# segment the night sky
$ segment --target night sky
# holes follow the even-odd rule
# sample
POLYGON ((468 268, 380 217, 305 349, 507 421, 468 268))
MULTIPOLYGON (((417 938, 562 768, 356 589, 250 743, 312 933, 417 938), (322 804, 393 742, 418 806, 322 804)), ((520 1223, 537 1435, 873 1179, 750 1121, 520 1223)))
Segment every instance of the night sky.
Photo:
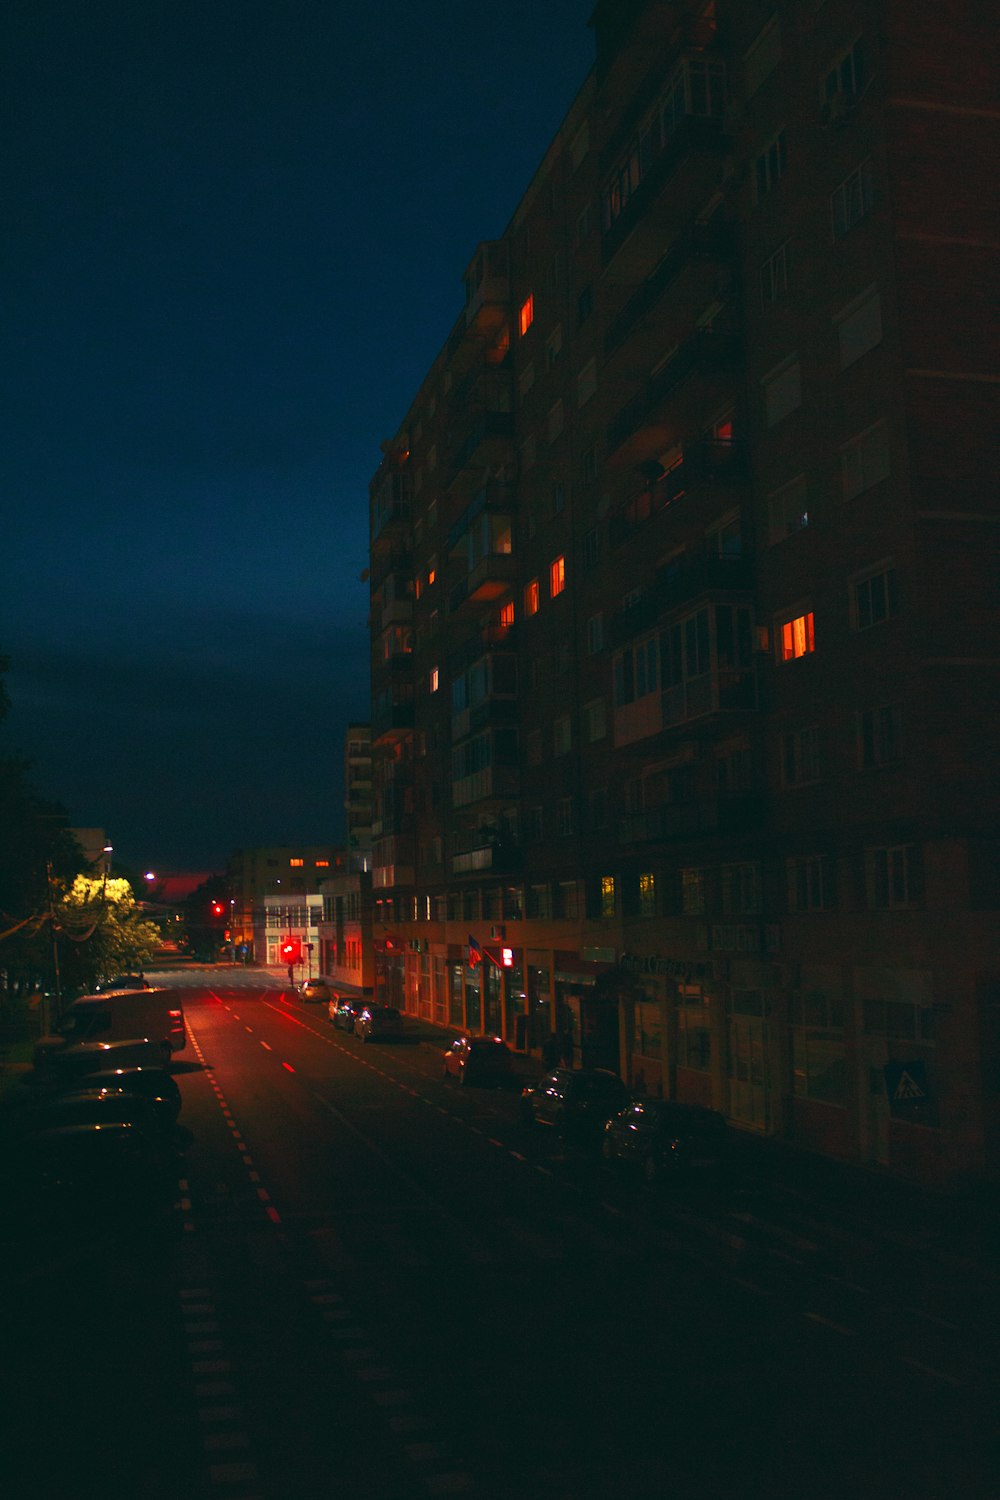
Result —
POLYGON ((479 240, 501 234, 593 60, 588 0, 339 4, 334 0, 92 0, 8 0, 0 34, 4 78, 2 401, 0 408, 0 654, 9 655, 12 710, 0 732, 0 752, 29 755, 37 789, 67 806, 72 824, 105 827, 122 861, 166 871, 221 869, 230 850, 255 844, 334 841, 342 836, 342 738, 348 720, 369 718, 367 658, 367 482, 462 305, 461 275, 479 240))

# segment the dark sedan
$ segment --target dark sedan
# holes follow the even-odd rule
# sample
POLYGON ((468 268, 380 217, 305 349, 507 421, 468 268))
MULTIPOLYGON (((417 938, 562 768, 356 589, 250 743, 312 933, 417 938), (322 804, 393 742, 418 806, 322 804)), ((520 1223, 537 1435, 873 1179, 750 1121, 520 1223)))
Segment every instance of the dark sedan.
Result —
POLYGON ((637 1100, 606 1122, 601 1147, 604 1160, 631 1164, 641 1171, 648 1183, 685 1174, 717 1171, 723 1166, 726 1154, 727 1128, 723 1116, 708 1108, 669 1101, 637 1100))
POLYGON ((363 998, 340 996, 334 996, 328 1003, 328 1015, 335 1028, 347 1031, 353 1034, 356 1022, 369 1002, 363 998))
POLYGON ((624 1108, 629 1101, 629 1090, 617 1075, 602 1069, 557 1069, 543 1076, 537 1085, 523 1090, 521 1100, 521 1117, 524 1124, 549 1126, 581 1144, 593 1144, 599 1139, 606 1120, 624 1108))
POLYGON ((445 1079, 454 1078, 465 1086, 494 1087, 510 1087, 516 1083, 510 1050, 501 1038, 489 1036, 475 1036, 457 1038, 443 1057, 443 1074, 445 1079))

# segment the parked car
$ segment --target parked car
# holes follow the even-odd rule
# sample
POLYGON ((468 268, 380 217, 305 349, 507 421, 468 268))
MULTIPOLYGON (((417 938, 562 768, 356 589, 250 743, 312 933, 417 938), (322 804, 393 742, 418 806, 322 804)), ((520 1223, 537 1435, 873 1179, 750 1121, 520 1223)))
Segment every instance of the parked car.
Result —
POLYGON ((605 1160, 627 1163, 641 1170, 647 1181, 654 1182, 668 1175, 718 1170, 724 1164, 727 1144, 727 1128, 723 1115, 708 1108, 671 1101, 635 1100, 605 1123, 601 1149, 605 1160))
POLYGON ((41 1037, 35 1044, 34 1054, 36 1066, 45 1061, 53 1053, 82 1043, 119 1041, 147 1037, 159 1041, 162 1057, 165 1062, 176 1052, 186 1048, 187 1038, 182 998, 175 989, 141 989, 80 997, 69 1006, 52 1035, 41 1037))
POLYGON ((122 974, 114 976, 102 981, 94 986, 93 994, 102 994, 117 991, 151 989, 152 987, 141 972, 136 974, 122 974))
POLYGON ((403 1018, 397 1008, 371 1005, 362 1009, 355 1022, 354 1033, 363 1042, 386 1040, 401 1040, 404 1034, 403 1018))
POLYGON ((536 1086, 523 1089, 521 1100, 521 1117, 524 1124, 548 1126, 582 1144, 594 1144, 599 1140, 607 1119, 624 1108, 629 1101, 629 1091, 620 1078, 610 1071, 599 1069, 556 1069, 544 1075, 536 1086))
POLYGON ((486 1087, 510 1087, 516 1083, 511 1051, 499 1037, 483 1036, 464 1036, 455 1040, 443 1056, 443 1072, 445 1079, 454 1078, 464 1085, 486 1087))
POLYGON ((80 1125, 102 1127, 127 1123, 149 1138, 150 1148, 159 1147, 167 1160, 176 1143, 175 1121, 171 1113, 159 1108, 153 1100, 120 1090, 97 1087, 46 1095, 30 1106, 16 1111, 7 1120, 8 1134, 22 1141, 47 1130, 80 1125))
POLYGON ((145 1129, 132 1119, 56 1125, 38 1130, 8 1145, 6 1178, 16 1210, 68 1212, 94 1223, 99 1217, 130 1216, 145 1209, 167 1207, 176 1189, 176 1163, 168 1159, 159 1133, 145 1129))
POLYGON ((107 1042, 88 1042, 66 1047, 45 1056, 38 1066, 65 1087, 69 1081, 96 1072, 122 1067, 148 1067, 162 1069, 162 1043, 147 1037, 107 1042))
POLYGON ((299 993, 302 999, 307 1002, 329 1003, 337 998, 335 991, 329 982, 320 978, 312 978, 304 981, 298 986, 299 993))
POLYGON ((175 1079, 161 1067, 123 1067, 98 1071, 70 1080, 69 1087, 62 1088, 61 1093, 97 1089, 134 1095, 151 1102, 156 1109, 175 1121, 180 1113, 182 1101, 181 1092, 175 1079))
POLYGON ((334 996, 330 1001, 328 1007, 329 1018, 335 1027, 353 1033, 356 1021, 369 1003, 366 999, 354 997, 334 996))

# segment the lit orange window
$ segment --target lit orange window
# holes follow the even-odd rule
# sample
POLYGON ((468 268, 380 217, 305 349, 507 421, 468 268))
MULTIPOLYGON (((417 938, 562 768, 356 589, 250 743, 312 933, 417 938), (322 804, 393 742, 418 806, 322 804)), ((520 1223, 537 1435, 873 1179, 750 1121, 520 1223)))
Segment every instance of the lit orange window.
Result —
POLYGON ((512 600, 503 605, 500 612, 499 623, 502 628, 509 628, 513 626, 514 622, 514 604, 512 600))
POLYGON ((427 577, 427 581, 428 587, 433 585, 436 579, 436 568, 430 568, 427 577))
POLYGON ((524 595, 524 608, 526 616, 531 616, 538 612, 540 600, 539 580, 535 579, 526 584, 524 595))
POLYGON ((781 627, 781 661, 787 661, 814 652, 814 616, 812 611, 784 623, 781 627))
POLYGON ((439 670, 436 666, 430 669, 429 678, 430 692, 434 693, 438 691, 439 687, 439 670))
POLYGON ((566 581, 565 570, 565 557, 561 555, 550 564, 550 597, 556 597, 564 590, 566 581))
POLYGON ((522 304, 519 311, 519 333, 523 337, 532 324, 534 318, 533 295, 529 295, 522 304))
POLYGON ((317 859, 315 862, 315 868, 328 868, 330 862, 326 859, 317 859))
POLYGON ((296 858, 294 857, 289 860, 290 867, 301 867, 305 864, 303 858, 296 858))

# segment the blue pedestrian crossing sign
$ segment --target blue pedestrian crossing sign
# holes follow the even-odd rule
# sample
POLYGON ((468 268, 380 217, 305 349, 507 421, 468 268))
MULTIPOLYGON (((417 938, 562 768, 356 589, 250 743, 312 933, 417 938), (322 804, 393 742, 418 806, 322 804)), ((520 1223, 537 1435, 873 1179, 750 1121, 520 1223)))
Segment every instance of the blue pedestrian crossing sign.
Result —
POLYGON ((884 1066, 885 1083, 890 1106, 894 1113, 904 1116, 911 1116, 922 1113, 930 1102, 931 1090, 924 1063, 920 1059, 905 1062, 891 1061, 884 1066))

